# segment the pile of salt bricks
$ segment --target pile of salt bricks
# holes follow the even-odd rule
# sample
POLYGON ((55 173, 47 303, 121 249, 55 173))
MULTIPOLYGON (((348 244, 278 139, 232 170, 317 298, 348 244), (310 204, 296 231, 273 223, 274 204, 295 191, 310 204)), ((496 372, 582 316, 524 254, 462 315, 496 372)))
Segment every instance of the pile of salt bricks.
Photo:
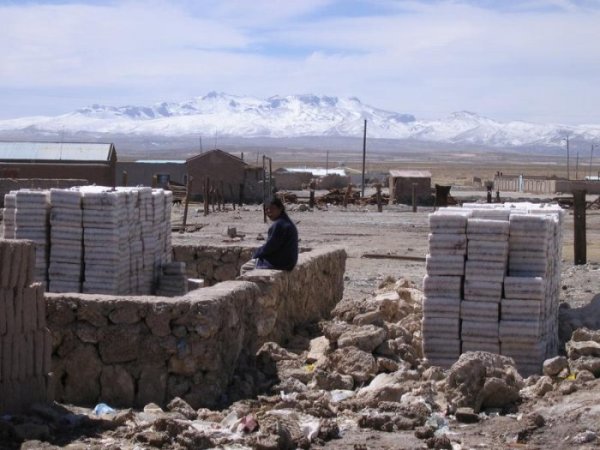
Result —
POLYGON ((52 337, 46 325, 44 290, 41 284, 33 282, 36 261, 34 243, 30 241, 20 240, 0 240, 0 413, 23 411, 32 404, 38 402, 45 402, 49 400, 51 363, 52 337))
POLYGON ((50 204, 48 191, 21 190, 12 192, 5 196, 5 202, 4 219, 5 225, 3 237, 7 239, 23 239, 32 241, 35 245, 35 279, 43 282, 47 279, 48 259, 48 247, 49 219, 50 204))
POLYGON ((172 193, 144 187, 114 189, 100 186, 84 186, 67 189, 53 189, 49 191, 16 191, 5 195, 5 215, 15 219, 5 222, 4 235, 8 237, 34 239, 36 246, 36 277, 50 292, 78 292, 120 295, 153 294, 156 290, 162 265, 171 261, 171 213, 172 193), (19 213, 23 197, 27 199, 26 206, 32 205, 32 199, 45 198, 45 204, 40 200, 24 214, 19 213), (36 221, 22 221, 21 217, 29 218, 35 216, 36 221), (41 224, 46 224, 42 234, 41 224))
POLYGON ((424 282, 423 352, 431 364, 446 367, 454 363, 462 353, 469 351, 486 351, 512 357, 523 375, 527 375, 540 372, 544 360, 557 354, 558 346, 558 313, 563 212, 557 205, 522 203, 509 203, 501 205, 466 204, 461 208, 446 208, 430 215, 429 252, 426 259, 427 271, 424 282))
POLYGON ((157 295, 172 297, 185 295, 188 291, 188 280, 186 272, 186 267, 184 262, 172 262, 162 265, 158 286, 157 295))

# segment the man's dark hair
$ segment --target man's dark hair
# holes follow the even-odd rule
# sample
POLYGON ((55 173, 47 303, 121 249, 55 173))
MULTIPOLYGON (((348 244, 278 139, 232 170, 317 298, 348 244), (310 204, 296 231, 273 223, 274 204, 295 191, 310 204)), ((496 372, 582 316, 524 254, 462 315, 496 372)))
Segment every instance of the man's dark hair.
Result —
POLYGON ((282 210, 282 212, 285 212, 285 207, 281 200, 277 197, 276 196, 272 197, 268 204, 271 205, 276 206, 277 208, 282 210))

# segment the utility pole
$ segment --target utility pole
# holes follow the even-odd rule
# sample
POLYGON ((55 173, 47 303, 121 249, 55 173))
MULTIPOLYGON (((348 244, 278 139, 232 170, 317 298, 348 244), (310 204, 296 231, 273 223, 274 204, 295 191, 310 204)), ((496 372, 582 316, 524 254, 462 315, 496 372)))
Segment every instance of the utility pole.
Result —
POLYGON ((203 153, 202 142, 202 136, 199 136, 199 149, 201 155, 203 153))
POLYGON ((570 180, 570 171, 569 144, 569 136, 567 135, 565 139, 566 143, 567 157, 567 179, 570 180))
POLYGON ((578 172, 579 156, 579 151, 577 151, 576 156, 576 169, 575 178, 577 181, 578 177, 578 172))
POLYGON ((590 179, 592 176, 592 163, 594 147, 594 144, 591 144, 590 160, 589 167, 589 173, 590 179))
POLYGON ((367 125, 367 121, 365 118, 364 123, 363 144, 363 150, 362 171, 362 175, 361 194, 361 198, 364 198, 365 184, 365 175, 366 153, 366 139, 367 125))
POLYGON ((327 150, 326 155, 326 175, 328 175, 329 159, 329 150, 327 150))

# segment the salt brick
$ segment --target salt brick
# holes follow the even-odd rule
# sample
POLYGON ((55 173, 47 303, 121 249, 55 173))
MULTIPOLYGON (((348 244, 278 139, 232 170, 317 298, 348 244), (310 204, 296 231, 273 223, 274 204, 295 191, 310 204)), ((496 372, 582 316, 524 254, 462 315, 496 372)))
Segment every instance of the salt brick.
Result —
POLYGON ((499 335, 499 331, 498 322, 484 322, 477 320, 463 320, 461 330, 461 337, 464 341, 465 337, 480 337, 493 338, 497 339, 499 335))
POLYGON ((23 304, 23 310, 22 308, 23 317, 22 321, 23 325, 23 332, 28 333, 34 331, 37 327, 37 310, 36 287, 28 287, 23 289, 23 294, 22 298, 23 304))

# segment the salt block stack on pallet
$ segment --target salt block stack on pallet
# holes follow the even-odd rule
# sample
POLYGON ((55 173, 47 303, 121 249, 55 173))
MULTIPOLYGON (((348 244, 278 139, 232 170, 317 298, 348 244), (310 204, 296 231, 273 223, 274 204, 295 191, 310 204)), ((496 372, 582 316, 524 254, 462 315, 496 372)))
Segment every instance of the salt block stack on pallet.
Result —
MULTIPOLYGON (((14 217, 14 237, 33 239, 37 246, 38 277, 45 285, 49 280, 49 289, 54 292, 78 292, 126 295, 133 294, 151 294, 156 291, 162 265, 171 261, 171 205, 172 197, 160 189, 142 188, 121 188, 117 189, 95 186, 86 186, 67 190, 55 189, 48 191, 19 191, 5 195, 5 216, 14 217), (48 267, 48 248, 50 254, 48 267)), ((7 236, 11 235, 11 228, 9 224, 4 231, 7 236)))
POLYGON ((437 213, 430 216, 429 253, 426 258, 427 274, 424 280, 423 287, 425 296, 423 306, 424 315, 423 322, 423 349, 426 356, 432 364, 442 366, 449 366, 457 360, 461 353, 460 328, 460 306, 462 295, 462 283, 465 267, 465 257, 467 249, 467 238, 466 234, 467 220, 469 214, 451 214, 437 213))
POLYGON ((558 346, 558 313, 563 212, 558 206, 517 203, 500 205, 465 204, 462 208, 446 208, 430 215, 430 250, 427 259, 427 274, 424 280, 425 297, 423 326, 424 354, 433 365, 448 366, 457 359, 443 358, 439 355, 444 339, 450 339, 454 347, 454 322, 449 323, 446 303, 443 315, 440 309, 441 301, 430 299, 454 297, 457 290, 463 293, 459 301, 460 319, 459 324, 460 352, 483 350, 512 357, 523 375, 539 373, 544 359, 556 355, 558 346), (466 257, 464 277, 460 277, 460 287, 448 284, 449 275, 439 271, 449 270, 448 256, 457 254, 459 250, 448 247, 435 264, 436 254, 440 254, 440 241, 444 231, 453 229, 457 220, 466 221, 466 257), (444 317, 449 330, 442 330, 440 317, 444 317), (444 282, 436 280, 445 276, 444 282), (446 290, 440 287, 446 282, 446 290))
POLYGON ((5 195, 4 204, 2 226, 2 237, 5 239, 14 239, 15 231, 15 221, 16 199, 16 192, 12 191, 5 195))
POLYGON ((0 240, 0 413, 14 413, 24 410, 33 403, 49 401, 48 390, 52 344, 52 338, 46 326, 45 304, 43 295, 44 289, 40 283, 33 283, 36 260, 34 244, 28 241, 0 240))
POLYGON ((81 192, 74 190, 50 189, 50 196, 51 209, 50 216, 50 259, 48 272, 49 284, 48 291, 53 292, 81 292, 81 286, 83 275, 82 266, 83 250, 83 231, 82 224, 83 216, 81 192))
POLYGON ((23 239, 32 241, 35 245, 35 279, 43 283, 45 289, 46 288, 49 250, 49 223, 50 201, 48 191, 40 191, 20 190, 15 193, 16 200, 15 205, 15 239, 23 239))
POLYGON ((509 225, 507 221, 488 219, 477 217, 489 217, 474 210, 467 224, 467 257, 465 275, 464 298, 461 304, 461 330, 462 352, 471 351, 488 351, 494 353, 500 353, 499 332, 498 324, 503 282, 507 267, 508 249, 509 225))
POLYGON ((139 192, 141 236, 142 244, 142 265, 143 269, 140 282, 142 291, 152 292, 155 288, 155 281, 154 264, 158 243, 154 234, 154 224, 153 197, 151 188, 140 188, 139 192))
POLYGON ((556 238, 559 221, 556 216, 526 215, 512 214, 510 218, 510 228, 511 232, 509 266, 509 276, 505 280, 505 292, 500 325, 502 353, 513 358, 521 370, 527 373, 536 373, 547 356, 556 354, 558 346, 557 327, 560 274, 556 274, 560 259, 560 248, 556 244, 556 238))
POLYGON ((126 225, 127 214, 126 207, 126 193, 109 191, 92 187, 83 190, 83 220, 84 242, 84 279, 82 293, 129 294, 129 260, 128 243, 129 231, 126 225))

